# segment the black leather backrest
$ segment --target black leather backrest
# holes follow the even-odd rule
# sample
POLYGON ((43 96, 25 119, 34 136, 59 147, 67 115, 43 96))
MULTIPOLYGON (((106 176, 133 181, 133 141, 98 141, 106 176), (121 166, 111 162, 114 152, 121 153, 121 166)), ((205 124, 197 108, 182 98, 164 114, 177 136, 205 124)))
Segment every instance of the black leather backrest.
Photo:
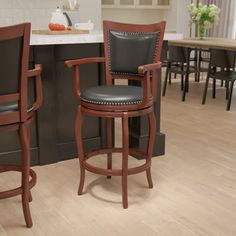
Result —
POLYGON ((141 65, 149 64, 154 62, 156 46, 159 40, 160 34, 159 32, 128 32, 114 31, 110 30, 108 35, 109 51, 110 69, 111 73, 119 73, 138 74, 138 67, 141 65))
POLYGON ((234 62, 234 52, 224 50, 216 49, 212 49, 211 52, 211 56, 210 65, 212 66, 224 68, 233 68, 234 62))
POLYGON ((19 92, 19 82, 20 82, 19 78, 20 74, 21 62, 22 45, 23 41, 22 38, 15 38, 17 39, 5 40, 0 40, 0 95, 8 94, 13 93, 19 92))
POLYGON ((184 63, 187 62, 187 55, 186 48, 178 46, 169 46, 169 61, 172 62, 180 62, 184 63))

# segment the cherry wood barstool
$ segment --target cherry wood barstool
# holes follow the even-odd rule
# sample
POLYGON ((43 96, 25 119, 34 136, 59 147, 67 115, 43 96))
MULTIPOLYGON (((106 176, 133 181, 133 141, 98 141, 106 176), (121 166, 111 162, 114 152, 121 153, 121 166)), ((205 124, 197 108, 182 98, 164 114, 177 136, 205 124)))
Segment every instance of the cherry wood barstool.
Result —
POLYGON ((128 208, 128 194, 127 181, 128 175, 134 174, 146 171, 149 188, 153 187, 151 175, 151 159, 154 143, 154 139, 156 126, 155 117, 153 110, 153 103, 156 99, 157 85, 157 70, 161 67, 160 58, 163 40, 165 26, 165 22, 148 25, 138 25, 104 21, 103 25, 105 58, 88 58, 66 61, 65 63, 68 68, 73 67, 74 71, 73 90, 80 103, 78 107, 75 125, 75 132, 81 172, 78 194, 82 194, 85 177, 85 170, 98 174, 104 175, 109 178, 112 176, 122 176, 122 200, 124 208, 128 208), (85 114, 91 116, 107 118, 107 148, 101 149, 85 153, 83 149, 82 136, 82 121, 85 114), (139 150, 129 148, 129 139, 128 118, 133 117, 142 116, 147 115, 149 119, 149 140, 146 153, 139 150), (79 67, 87 63, 97 63, 99 62, 105 63, 106 77, 106 85, 93 87, 89 88, 84 91, 80 92, 79 73, 79 67), (116 117, 122 118, 122 148, 117 148, 113 146, 113 126, 112 119, 116 117), (107 154, 107 167, 103 168, 95 166, 89 163, 88 159, 99 154, 107 154), (136 167, 129 168, 128 164, 128 155, 132 155, 147 159, 145 163, 136 167), (119 169, 112 168, 112 153, 122 153, 122 167, 119 169), (115 79, 123 79, 140 81, 143 86, 119 85, 114 84, 115 79))
POLYGON ((30 132, 29 127, 33 120, 34 113, 40 106, 42 102, 42 90, 40 74, 41 74, 41 65, 35 65, 35 69, 28 70, 29 58, 30 26, 30 22, 22 24, 0 28, 0 52, 7 51, 7 54, 1 53, 0 58, 0 132, 7 131, 18 131, 18 134, 21 147, 21 165, 16 165, 0 164, 0 172, 13 171, 17 171, 21 172, 21 186, 17 188, 5 191, 0 193, 0 199, 12 197, 21 194, 22 196, 22 203, 24 216, 27 227, 31 227, 33 225, 30 212, 29 203, 32 199, 30 190, 36 183, 36 174, 30 167, 30 132), (31 101, 28 98, 28 92, 29 78, 35 77, 35 92, 36 97, 35 101, 31 101))

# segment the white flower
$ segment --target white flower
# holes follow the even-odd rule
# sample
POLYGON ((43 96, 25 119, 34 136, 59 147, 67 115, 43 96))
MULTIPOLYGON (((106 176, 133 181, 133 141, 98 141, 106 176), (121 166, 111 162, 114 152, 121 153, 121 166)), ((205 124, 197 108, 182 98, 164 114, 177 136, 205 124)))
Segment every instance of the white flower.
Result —
POLYGON ((220 10, 216 5, 212 4, 208 5, 204 5, 201 3, 197 4, 199 5, 197 6, 193 3, 187 6, 187 7, 190 17, 190 23, 195 23, 199 22, 203 23, 206 28, 208 28, 214 23, 218 23, 220 10))
POLYGON ((214 11, 210 11, 209 13, 209 17, 215 17, 215 15, 216 15, 214 11))
POLYGON ((211 22, 207 21, 205 21, 204 24, 205 28, 208 29, 211 27, 211 22))

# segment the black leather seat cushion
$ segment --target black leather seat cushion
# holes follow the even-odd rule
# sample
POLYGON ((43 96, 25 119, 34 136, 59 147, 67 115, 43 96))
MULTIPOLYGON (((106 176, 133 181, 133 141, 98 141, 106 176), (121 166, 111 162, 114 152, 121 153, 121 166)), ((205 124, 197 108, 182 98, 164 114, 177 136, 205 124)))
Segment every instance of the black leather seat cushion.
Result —
POLYGON ((214 72, 214 70, 210 73, 210 77, 212 77, 216 79, 225 80, 235 80, 236 78, 236 76, 233 71, 220 71, 214 72))
POLYGON ((119 85, 116 85, 112 86, 101 86, 93 87, 89 88, 82 93, 81 96, 81 100, 88 102, 97 104, 110 105, 124 105, 137 104, 142 102, 143 96, 143 89, 144 88, 135 86, 119 85))
POLYGON ((110 67, 110 71, 114 73, 123 73, 138 74, 138 66, 153 63, 155 56, 155 49, 157 44, 159 40, 160 34, 159 32, 129 32, 113 31, 109 31, 109 47, 110 67))
MULTIPOLYGON (((14 112, 18 110, 18 103, 0 103, 0 113, 3 112, 14 112)), ((28 112, 32 110, 33 109, 33 105, 29 105, 28 110, 28 112)))

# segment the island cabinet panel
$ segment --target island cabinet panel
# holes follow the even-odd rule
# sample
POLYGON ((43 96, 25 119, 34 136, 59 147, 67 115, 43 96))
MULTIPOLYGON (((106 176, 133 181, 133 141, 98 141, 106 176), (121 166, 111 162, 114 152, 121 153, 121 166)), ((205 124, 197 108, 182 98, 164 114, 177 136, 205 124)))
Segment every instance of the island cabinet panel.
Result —
MULTIPOLYGON (((44 101, 42 106, 38 113, 39 144, 40 148, 40 164, 45 164, 77 157, 77 153, 75 141, 74 128, 74 124, 78 102, 72 91, 73 69, 67 69, 63 61, 70 59, 76 59, 88 57, 96 57, 100 56, 100 44, 73 44, 69 45, 34 46, 35 63, 41 63, 43 66, 42 76, 44 101)), ((84 127, 83 134, 85 151, 98 148, 102 145, 103 127, 102 123, 99 118, 84 117, 84 127)), ((81 66, 80 70, 81 86, 82 91, 88 87, 101 84, 100 64, 89 64, 81 66)))
MULTIPOLYGON (((72 86, 73 70, 65 67, 64 60, 100 56, 100 49, 98 44, 86 44, 84 45, 75 45, 67 46, 69 45, 55 47, 55 54, 56 62, 55 66, 56 70, 56 93, 57 115, 56 119, 57 133, 58 158, 61 160, 76 156, 76 151, 74 131, 75 124, 74 123, 78 103, 77 99, 72 92, 72 86)), ((83 122, 83 133, 85 150, 97 148, 101 146, 101 127, 99 118, 91 117, 84 117, 83 122)), ((96 63, 92 64, 88 64, 80 66, 80 80, 81 90, 84 91, 87 87, 96 86, 100 84, 100 73, 99 64, 96 63)))

